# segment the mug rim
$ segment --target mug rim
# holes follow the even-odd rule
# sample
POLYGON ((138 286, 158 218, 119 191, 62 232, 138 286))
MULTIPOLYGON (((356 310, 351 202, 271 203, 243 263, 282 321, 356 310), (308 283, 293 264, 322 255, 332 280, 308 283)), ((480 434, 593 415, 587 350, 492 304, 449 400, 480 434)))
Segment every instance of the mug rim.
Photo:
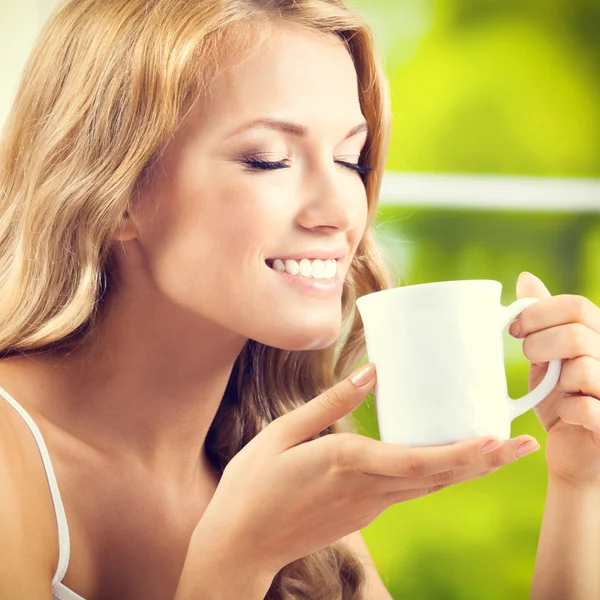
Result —
POLYGON ((502 289, 502 282, 491 279, 464 279, 460 280, 453 280, 429 282, 418 284, 399 286, 392 288, 381 290, 360 296, 356 301, 356 305, 360 308, 359 303, 368 302, 368 299, 372 296, 383 294, 395 293, 399 290, 405 290, 418 288, 421 289, 425 287, 458 287, 467 284, 471 284, 481 286, 498 288, 502 289))

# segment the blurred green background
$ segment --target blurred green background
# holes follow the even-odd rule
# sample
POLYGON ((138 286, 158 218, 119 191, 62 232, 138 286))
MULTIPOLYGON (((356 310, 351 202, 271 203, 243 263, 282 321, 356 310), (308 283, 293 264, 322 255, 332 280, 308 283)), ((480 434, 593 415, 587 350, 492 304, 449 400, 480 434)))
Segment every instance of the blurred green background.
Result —
MULTIPOLYGON (((388 169, 396 172, 482 174, 563 178, 600 178, 600 1, 592 0, 353 0, 350 4, 366 16, 373 28, 385 61, 392 94, 394 121, 388 169)), ((528 433, 540 440, 541 450, 484 478, 463 483, 419 499, 392 506, 362 532, 384 582, 395 599, 444 600, 510 600, 528 599, 546 491, 545 435, 532 410, 513 422, 512 436, 528 433)), ((502 302, 506 306, 516 299, 515 283, 519 273, 527 269, 542 279, 553 294, 583 294, 600 305, 600 196, 596 213, 569 210, 569 197, 560 210, 490 210, 482 207, 424 206, 419 203, 380 207, 377 231, 403 285, 455 279, 496 279, 503 283, 502 302)), ((504 334, 509 394, 514 399, 527 393, 528 363, 522 353, 522 342, 504 334)), ((373 397, 354 412, 360 432, 378 439, 373 397)))
MULTIPOLYGON (((394 172, 479 174, 557 178, 600 178, 600 0, 347 0, 372 23, 384 60, 392 91, 393 132, 387 169, 394 172)), ((532 411, 513 421, 512 436, 528 433, 540 440, 541 450, 484 478, 451 487, 435 494, 391 507, 362 532, 383 579, 395 599, 426 600, 516 600, 528 598, 544 504, 547 475, 544 456, 545 434, 532 411)), ((515 285, 518 274, 527 269, 541 278, 553 294, 583 294, 600 305, 600 213, 570 210, 567 196, 560 211, 486 209, 484 197, 479 208, 462 209, 455 206, 427 206, 409 202, 380 208, 377 232, 404 285, 456 279, 496 279, 503 283, 502 304, 507 305, 516 300, 515 285)), ((57 0, 23 0, 16 4, 0 0, 0 69, 5 76, 0 83, 0 124, 8 110, 19 73, 38 29, 57 0)), ((512 398, 526 394, 528 364, 521 352, 522 343, 505 334, 508 388, 512 398)), ((372 396, 354 413, 361 433, 379 438, 372 396)))

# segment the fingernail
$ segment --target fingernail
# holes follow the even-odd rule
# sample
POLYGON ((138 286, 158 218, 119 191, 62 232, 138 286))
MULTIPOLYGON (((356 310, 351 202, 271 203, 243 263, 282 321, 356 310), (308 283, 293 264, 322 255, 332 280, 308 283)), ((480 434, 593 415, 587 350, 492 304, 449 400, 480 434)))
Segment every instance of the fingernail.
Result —
POLYGON ((509 328, 509 332, 512 336, 517 337, 519 336, 520 330, 520 322, 517 318, 517 320, 513 321, 509 328))
POLYGON ((503 444, 502 440, 497 439, 493 439, 485 443, 480 450, 480 454, 483 455, 488 453, 502 446, 503 444))
POLYGON ((516 457, 519 458, 536 451, 541 447, 538 443, 529 441, 522 444, 516 449, 515 454, 516 457))
POLYGON ((368 363, 350 377, 350 381, 353 385, 357 387, 361 387, 365 385, 370 382, 373 378, 375 374, 375 367, 374 363, 368 363))

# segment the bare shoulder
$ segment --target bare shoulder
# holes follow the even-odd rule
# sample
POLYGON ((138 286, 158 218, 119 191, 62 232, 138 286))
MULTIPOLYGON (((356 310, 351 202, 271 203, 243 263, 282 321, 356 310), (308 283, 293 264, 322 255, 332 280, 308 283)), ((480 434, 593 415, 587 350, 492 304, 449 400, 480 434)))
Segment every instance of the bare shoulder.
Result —
MULTIPOLYGON (((4 399, 0 397, 0 580, 2 584, 2 599, 15 600, 26 597, 51 600, 51 585, 53 560, 59 555, 57 550, 53 552, 52 543, 58 544, 57 534, 52 541, 51 519, 55 518, 47 486, 43 489, 39 476, 45 477, 42 464, 33 437, 19 423, 17 419, 22 419, 4 399), (35 462, 35 451, 39 465, 35 462)), ((24 420, 22 425, 27 428, 24 420)))
POLYGON ((367 588, 365 597, 371 600, 393 600, 393 599, 382 580, 373 561, 360 530, 342 538, 342 541, 357 555, 364 567, 367 581, 367 588))

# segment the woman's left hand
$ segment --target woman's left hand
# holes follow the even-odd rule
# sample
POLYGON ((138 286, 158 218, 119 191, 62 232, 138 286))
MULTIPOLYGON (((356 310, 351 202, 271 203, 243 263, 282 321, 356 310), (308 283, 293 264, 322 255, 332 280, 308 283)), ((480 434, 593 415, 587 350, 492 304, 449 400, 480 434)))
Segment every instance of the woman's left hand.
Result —
POLYGON ((586 297, 575 295, 564 295, 552 296, 540 279, 528 273, 521 273, 517 283, 517 298, 535 297, 541 300, 527 308, 515 321, 508 331, 515 337, 523 339, 523 352, 531 364, 529 374, 529 391, 537 386, 546 374, 549 360, 563 359, 562 370, 558 384, 550 394, 533 409, 548 435, 546 445, 546 457, 549 473, 570 483, 600 485, 600 308, 586 297), (515 336, 516 327, 517 322, 520 330, 515 336))

